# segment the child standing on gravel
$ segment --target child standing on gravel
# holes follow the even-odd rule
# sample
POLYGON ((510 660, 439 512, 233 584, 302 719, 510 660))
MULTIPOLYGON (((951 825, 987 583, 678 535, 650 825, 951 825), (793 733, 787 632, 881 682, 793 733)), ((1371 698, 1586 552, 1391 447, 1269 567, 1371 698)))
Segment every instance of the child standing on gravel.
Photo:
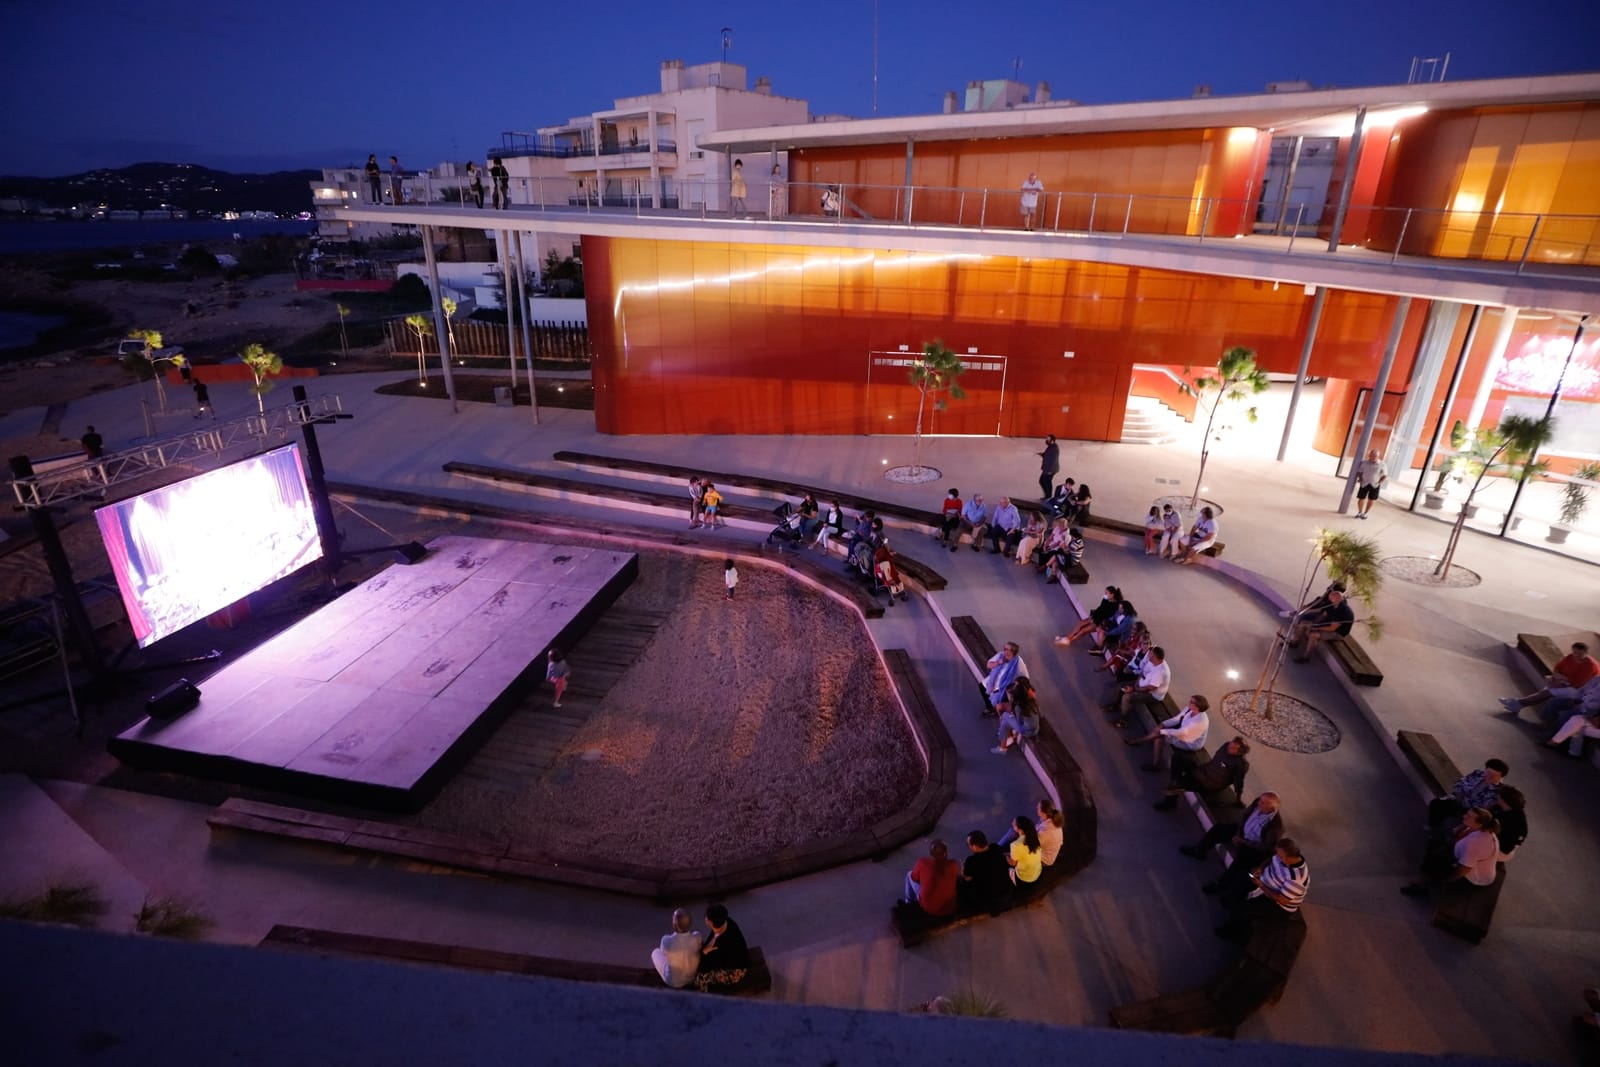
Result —
POLYGON ((562 707, 561 701, 568 684, 570 676, 570 668, 561 651, 552 648, 548 653, 546 679, 554 685, 554 696, 553 707, 558 708, 562 707))
POLYGON ((727 558, 724 565, 724 578, 726 589, 726 598, 731 601, 734 597, 735 590, 739 581, 739 577, 735 562, 732 558, 727 558))

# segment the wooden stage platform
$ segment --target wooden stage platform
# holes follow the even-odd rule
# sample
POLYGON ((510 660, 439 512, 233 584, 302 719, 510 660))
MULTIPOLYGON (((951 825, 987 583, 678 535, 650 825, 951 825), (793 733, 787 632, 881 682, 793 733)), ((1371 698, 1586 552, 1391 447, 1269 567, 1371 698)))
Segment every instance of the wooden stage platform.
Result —
POLYGON ((447 536, 430 543, 430 554, 414 565, 394 565, 202 681, 199 706, 169 722, 147 718, 109 742, 110 752, 129 764, 371 807, 416 811, 493 727, 527 684, 544 683, 544 655, 551 646, 567 649, 632 582, 637 573, 637 556, 621 550, 447 536))

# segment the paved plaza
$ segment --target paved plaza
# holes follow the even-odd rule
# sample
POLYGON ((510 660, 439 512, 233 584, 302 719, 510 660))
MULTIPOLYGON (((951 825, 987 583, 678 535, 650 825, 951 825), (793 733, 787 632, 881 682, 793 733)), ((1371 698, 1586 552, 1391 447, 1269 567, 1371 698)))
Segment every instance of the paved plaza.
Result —
MULTIPOLYGON (((1583 987, 1600 981, 1600 919, 1588 900, 1600 877, 1595 828, 1580 814, 1600 800, 1595 767, 1536 746, 1532 727, 1502 714, 1494 698, 1523 687, 1506 649, 1518 632, 1557 634, 1600 626, 1600 569, 1538 548, 1467 534, 1457 560, 1483 577, 1475 588, 1440 590, 1388 580, 1377 602, 1385 636, 1364 643, 1386 676, 1381 687, 1352 691, 1321 662, 1286 667, 1283 690, 1323 710, 1343 736, 1332 752, 1303 756, 1255 745, 1247 792, 1279 791, 1288 828, 1312 866, 1307 942, 1282 1000, 1245 1023, 1241 1039, 1562 1061, 1575 1058, 1568 1023, 1583 987), (1475 947, 1430 927, 1428 909, 1398 894, 1418 860, 1423 798, 1392 743, 1396 729, 1429 731, 1463 769, 1500 755, 1527 796, 1531 835, 1513 862, 1489 939, 1475 947)), ((1041 706, 1090 778, 1099 816, 1099 858, 1037 906, 941 934, 913 951, 900 948, 887 912, 918 849, 743 893, 728 904, 773 967, 775 1001, 896 1011, 968 985, 1002 1000, 1013 1019, 1101 1027, 1112 1005, 1200 985, 1230 957, 1211 931, 1220 913, 1199 887, 1219 871, 1176 852, 1200 835, 1193 814, 1151 810, 1161 783, 1095 709, 1103 694, 1089 657, 1050 645, 1077 617, 1062 590, 990 553, 940 552, 930 539, 891 531, 895 548, 946 573, 950 587, 864 624, 880 647, 909 650, 961 752, 955 795, 938 832, 953 843, 974 827, 997 831, 1041 792, 1021 758, 992 756, 993 725, 979 717, 971 671, 939 619, 972 614, 995 642, 1016 640, 1038 686, 1041 706)), ((98 881, 121 914, 150 892, 192 897, 217 921, 215 939, 249 945, 282 923, 616 963, 642 963, 666 925, 663 909, 641 901, 530 882, 496 881, 269 839, 210 834, 203 805, 114 789, 11 775, 0 779, 0 892, 73 876, 98 881)), ((443 473, 449 460, 567 473, 551 456, 562 448, 794 479, 931 509, 949 485, 988 497, 1036 495, 1038 444, 1030 440, 929 438, 922 454, 944 477, 924 488, 891 484, 882 469, 909 460, 909 439, 873 437, 609 437, 595 433, 590 412, 517 409, 382 396, 372 391, 396 373, 315 379, 310 394, 338 393, 355 418, 320 433, 330 480, 548 513, 601 516, 682 533, 682 518, 537 497, 443 473)), ((1314 528, 1350 529, 1378 540, 1384 556, 1427 556, 1443 549, 1446 526, 1382 502, 1365 523, 1340 514, 1332 460, 1304 447, 1314 416, 1304 415, 1287 463, 1273 461, 1282 416, 1273 414, 1214 453, 1204 496, 1221 504, 1226 567, 1173 567, 1103 537, 1089 541, 1090 598, 1106 583, 1121 585, 1170 656, 1175 696, 1247 689, 1261 667, 1280 602, 1298 594, 1314 528)), ((1194 447, 1062 442, 1062 472, 1093 485, 1096 514, 1138 521, 1153 497, 1189 490, 1197 461, 1194 447)), ((114 450, 141 432, 132 388, 73 401, 60 424, 68 437, 94 422, 114 450)), ((210 393, 224 419, 255 408, 245 386, 216 385, 210 393)), ((4 432, 37 433, 42 408, 0 418, 4 432)), ((727 528, 695 537, 750 544, 761 535, 727 528)), ((1213 716, 1213 747, 1230 727, 1213 716)))

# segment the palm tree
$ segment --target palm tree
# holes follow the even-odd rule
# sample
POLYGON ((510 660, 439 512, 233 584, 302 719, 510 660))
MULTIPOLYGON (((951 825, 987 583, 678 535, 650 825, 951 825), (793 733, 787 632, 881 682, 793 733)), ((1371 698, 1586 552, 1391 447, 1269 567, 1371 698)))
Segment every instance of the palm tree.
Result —
MULTIPOLYGON (((1364 623, 1369 637, 1375 640, 1382 636, 1382 622, 1372 613, 1376 596, 1382 584, 1379 550, 1376 540, 1341 531, 1317 529, 1305 573, 1305 579, 1297 604, 1306 604, 1325 564, 1331 580, 1344 583, 1346 596, 1361 604, 1368 611, 1364 623)), ((1253 713, 1263 693, 1268 695, 1264 718, 1271 720, 1276 685, 1288 647, 1288 629, 1292 629, 1295 619, 1291 617, 1289 627, 1277 633, 1248 707, 1253 713)))
POLYGON ((457 302, 451 298, 445 297, 439 301, 444 314, 449 349, 452 354, 457 353, 456 341, 453 329, 453 317, 458 307, 457 302))
POLYGON ((142 359, 144 366, 140 367, 136 365, 132 367, 138 377, 143 378, 147 372, 155 380, 158 396, 159 409, 163 412, 168 410, 160 366, 164 363, 177 367, 183 367, 187 361, 181 353, 164 356, 159 354, 163 348, 163 337, 160 331, 141 329, 131 330, 128 338, 143 341, 142 359))
POLYGON ((251 389, 258 402, 258 412, 264 413, 264 396, 274 385, 269 379, 281 373, 284 361, 275 353, 268 351, 261 344, 253 343, 246 346, 240 354, 241 361, 251 372, 254 380, 251 389))
POLYGON ((1475 478, 1450 532, 1445 550, 1434 573, 1442 581, 1447 580, 1457 546, 1475 495, 1489 474, 1499 474, 1520 479, 1540 473, 1548 465, 1536 458, 1540 449, 1552 439, 1556 421, 1549 415, 1539 418, 1522 415, 1507 415, 1496 429, 1477 431, 1467 452, 1457 457, 1457 468, 1475 478))
POLYGON ((339 325, 341 337, 341 356, 348 361, 348 342, 346 328, 346 320, 352 312, 350 308, 338 302, 336 306, 339 319, 339 325))
POLYGON ((425 362, 426 338, 434 334, 434 327, 427 317, 420 313, 415 313, 405 317, 405 323, 415 334, 418 344, 418 374, 419 382, 425 386, 427 380, 425 362))
POLYGON ((912 471, 920 474, 920 442, 923 430, 924 414, 931 397, 934 411, 944 411, 947 406, 946 398, 960 400, 966 395, 956 381, 965 369, 958 355, 936 338, 924 344, 920 358, 913 365, 908 375, 909 382, 919 390, 919 405, 914 441, 912 471))
MULTIPOLYGON (((1232 404, 1264 391, 1269 387, 1268 377, 1256 366, 1256 353, 1251 349, 1236 345, 1223 353, 1215 375, 1198 376, 1180 383, 1181 390, 1196 398, 1198 407, 1204 407, 1207 394, 1214 393, 1210 400, 1205 431, 1203 436, 1199 470, 1189 506, 1190 510, 1197 508, 1211 444, 1230 426, 1216 426, 1217 416, 1226 404, 1232 404)), ((1257 410, 1252 406, 1245 411, 1246 420, 1256 422, 1257 410)), ((1192 368, 1186 368, 1186 373, 1192 372, 1192 368)))

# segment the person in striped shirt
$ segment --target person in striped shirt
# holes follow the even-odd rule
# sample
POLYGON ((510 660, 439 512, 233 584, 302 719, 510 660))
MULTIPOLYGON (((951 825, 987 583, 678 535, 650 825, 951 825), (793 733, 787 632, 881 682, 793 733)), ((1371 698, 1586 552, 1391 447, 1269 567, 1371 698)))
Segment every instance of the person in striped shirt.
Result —
POLYGON ((1235 898, 1230 907, 1231 916, 1228 922, 1216 928, 1216 934, 1226 938, 1244 938, 1254 923, 1281 919, 1298 911, 1305 899, 1309 886, 1309 870, 1303 854, 1292 838, 1279 838, 1272 858, 1251 873, 1248 880, 1249 890, 1242 900, 1235 898))

